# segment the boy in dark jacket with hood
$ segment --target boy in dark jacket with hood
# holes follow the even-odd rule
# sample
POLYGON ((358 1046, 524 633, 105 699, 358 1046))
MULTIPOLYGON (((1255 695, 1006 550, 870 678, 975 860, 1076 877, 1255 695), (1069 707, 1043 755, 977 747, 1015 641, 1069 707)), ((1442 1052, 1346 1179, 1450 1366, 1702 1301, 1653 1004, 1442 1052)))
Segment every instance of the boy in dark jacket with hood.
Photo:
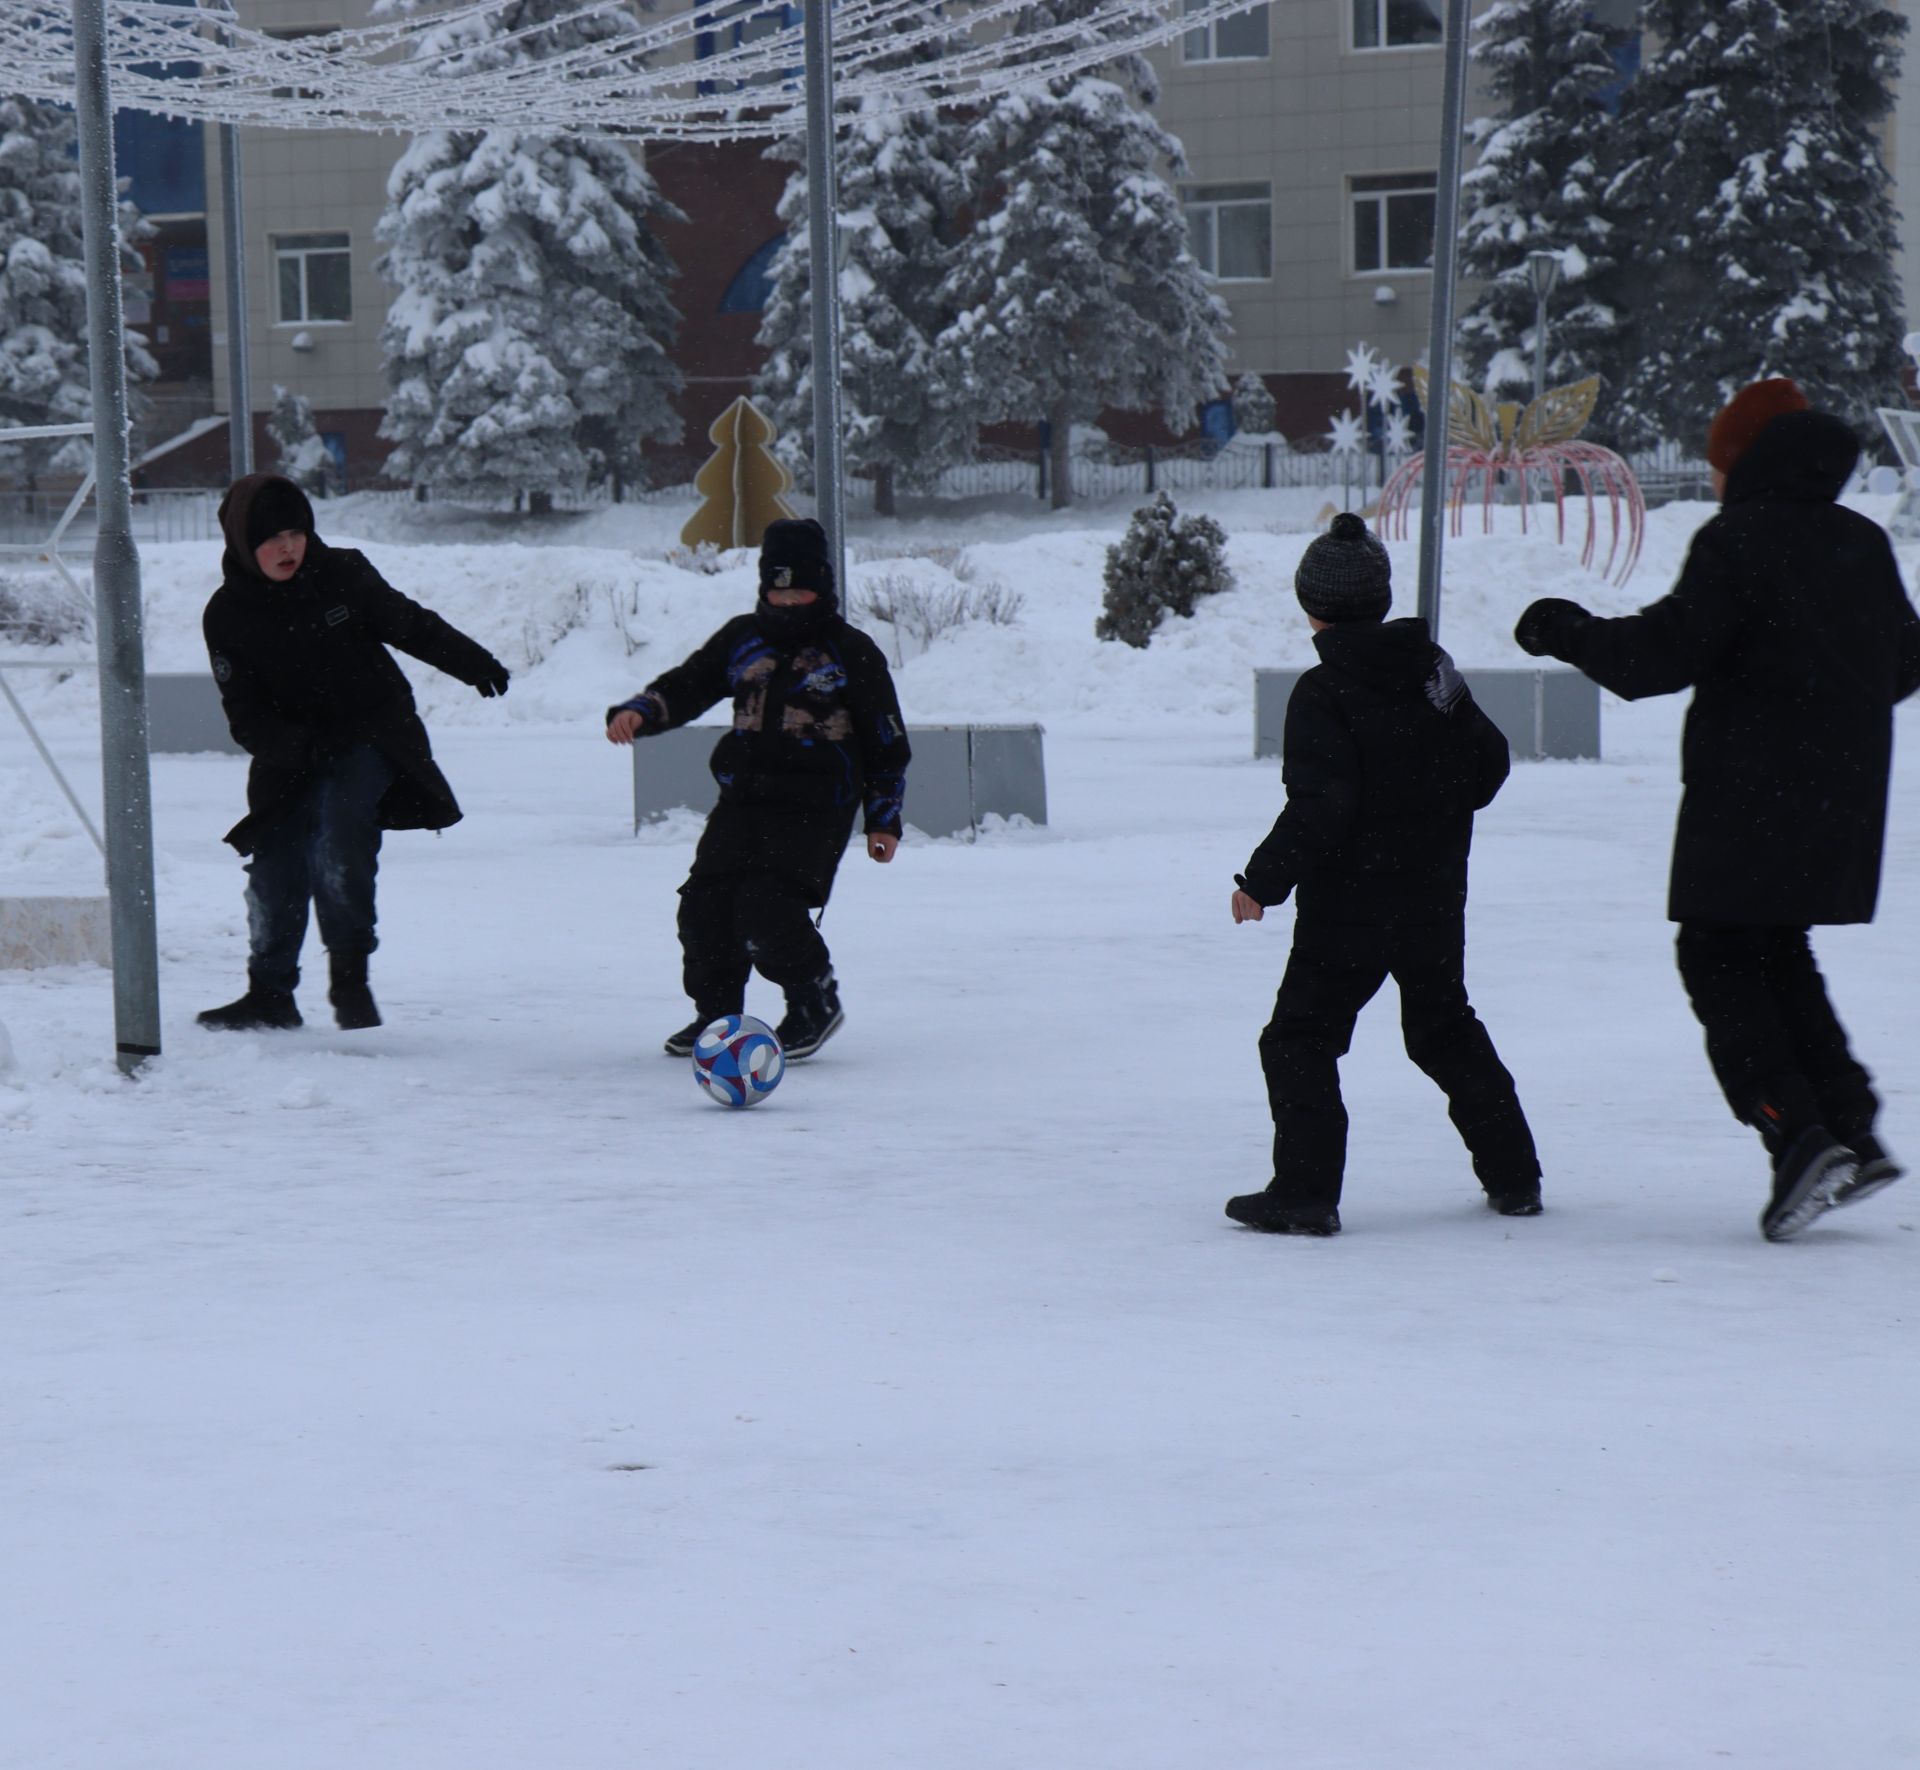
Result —
POLYGON ((878 863, 891 862, 902 831, 904 779, 911 753, 886 659, 872 640, 842 619, 824 531, 816 521, 773 521, 763 535, 756 608, 729 621, 686 661, 607 713, 607 738, 618 745, 686 724, 725 697, 733 702, 733 727, 718 741, 709 764, 721 790, 679 897, 684 987, 697 1008, 694 1021, 664 1041, 669 1055, 686 1056, 709 1021, 743 1011, 745 987, 754 968, 785 992, 787 1011, 776 1031, 789 1060, 811 1057, 844 1021, 838 988, 813 912, 824 907, 857 810, 863 810, 867 852, 878 863))
POLYGON ((1515 637, 1526 652, 1561 658, 1625 699, 1694 689, 1683 741, 1684 792, 1674 844, 1668 915, 1678 926, 1676 957, 1718 1081, 1735 1116, 1758 1130, 1772 1159, 1772 1191, 1760 1223, 1768 1240, 1791 1240, 1830 1207, 1866 1198, 1902 1173, 1873 1136, 1879 1104, 1831 1006, 1807 939, 1811 925, 1870 922, 1878 892, 1891 761, 1893 705, 1920 687, 1920 626, 1884 531, 1836 502, 1858 459, 1858 443, 1842 420, 1813 411, 1795 383, 1779 378, 1747 387, 1713 421, 1707 451, 1723 509, 1696 533, 1679 581, 1668 596, 1633 616, 1602 620, 1563 598, 1537 601, 1522 614, 1515 637))
POLYGON ((248 861, 249 988, 237 1001, 199 1014, 199 1023, 215 1030, 291 1029, 303 1024, 294 997, 311 903, 330 957, 330 999, 338 1026, 355 1029, 381 1024, 368 982, 368 959, 375 946, 375 876, 383 829, 448 828, 462 813, 436 764, 410 686, 385 647, 394 646, 494 697, 506 693, 510 674, 487 650, 388 585, 360 552, 329 547, 316 535, 313 509, 301 488, 280 476, 255 473, 233 484, 218 510, 225 536, 224 581, 204 610, 204 633, 232 735, 253 758, 248 781, 248 815, 225 837, 248 861))
POLYGON ((1540 1213, 1540 1164, 1513 1082, 1468 1001, 1464 980, 1464 917, 1473 814, 1492 800, 1510 770, 1506 739, 1479 708, 1422 619, 1385 620, 1391 605, 1389 556, 1361 519, 1347 512, 1307 548, 1296 575, 1296 594, 1310 621, 1321 663, 1301 675, 1288 704, 1284 740, 1285 809, 1236 882, 1234 922, 1256 921, 1298 889, 1293 949, 1260 1050, 1275 1126, 1273 1178, 1265 1191, 1231 1198, 1226 1214, 1249 1228, 1321 1237, 1337 1233, 1348 1122, 1337 1075, 1359 1013, 1390 975, 1398 982, 1407 1055, 1442 1088, 1492 1209, 1506 1216, 1540 1213))

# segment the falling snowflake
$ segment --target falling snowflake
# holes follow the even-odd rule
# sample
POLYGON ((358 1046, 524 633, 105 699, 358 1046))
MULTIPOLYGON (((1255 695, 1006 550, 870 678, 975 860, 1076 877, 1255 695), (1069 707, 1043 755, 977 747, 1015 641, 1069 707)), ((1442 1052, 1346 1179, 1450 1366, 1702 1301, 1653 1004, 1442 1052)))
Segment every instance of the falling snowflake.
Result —
POLYGON ((1351 455, 1359 452, 1363 445, 1365 430, 1364 420, 1349 409, 1335 416, 1327 436, 1331 452, 1336 455, 1351 455))
POLYGON ((1347 374, 1348 384, 1351 389, 1364 395, 1379 360, 1370 344, 1361 343, 1349 352, 1347 358, 1347 374))
POLYGON ((1407 413, 1395 411, 1387 416, 1384 427, 1384 447, 1388 453, 1398 455, 1412 453, 1414 446, 1413 420, 1407 413))
POLYGON ((1401 371, 1390 363, 1383 360, 1375 364, 1369 375, 1367 393, 1372 403, 1383 412, 1390 412, 1398 405, 1400 396, 1399 376, 1401 371))

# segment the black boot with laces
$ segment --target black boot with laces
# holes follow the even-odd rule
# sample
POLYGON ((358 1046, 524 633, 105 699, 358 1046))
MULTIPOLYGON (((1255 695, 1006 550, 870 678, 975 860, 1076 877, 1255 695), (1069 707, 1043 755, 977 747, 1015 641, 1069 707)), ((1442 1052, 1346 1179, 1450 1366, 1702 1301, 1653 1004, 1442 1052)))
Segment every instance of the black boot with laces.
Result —
POLYGON ((830 971, 816 980, 787 991, 787 1013, 775 1030, 788 1062, 799 1061, 812 1056, 844 1022, 835 979, 830 971))

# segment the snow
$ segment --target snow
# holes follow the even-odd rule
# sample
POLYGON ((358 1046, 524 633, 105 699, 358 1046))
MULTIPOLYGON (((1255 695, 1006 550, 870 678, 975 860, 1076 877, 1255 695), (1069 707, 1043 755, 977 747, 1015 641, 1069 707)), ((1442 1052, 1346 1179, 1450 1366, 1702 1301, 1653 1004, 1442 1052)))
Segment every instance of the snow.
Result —
MULTIPOLYGON (((1230 878, 1278 809, 1278 769, 1250 761, 1252 667, 1309 655, 1289 581, 1320 493, 1185 499, 1225 522, 1236 585, 1138 651, 1093 641, 1101 558, 1127 511, 920 513, 860 534, 855 571, 1003 582, 1026 598, 1018 623, 949 633, 898 673, 910 719, 1039 717, 1046 724, 1050 824, 849 859, 825 921, 850 1008, 846 1030, 752 1115, 717 1110, 656 1043, 684 1020, 672 915, 698 822, 628 833, 629 757, 601 740, 600 714, 747 601, 745 564, 709 578, 661 562, 686 511, 648 504, 536 527, 354 499, 324 505, 328 531, 516 664, 504 704, 412 667, 467 822, 388 841, 375 984, 390 1025, 362 1035, 327 1028, 317 947, 298 1035, 215 1038, 191 1020, 241 981, 241 871, 218 837, 241 809, 240 758, 160 756, 153 764, 166 1053, 136 1085, 115 1076, 104 972, 11 974, 0 998, 16 1061, 0 1078, 3 1233, 0 1552, 12 1621, 0 1764, 93 1770, 524 1770, 525 1765, 1093 1770, 1283 1763, 1323 1770, 1673 1770, 1697 1764, 1896 1770, 1916 1754, 1907 1648, 1920 1617, 1899 1551, 1915 1532, 1912 1291, 1920 1181, 1772 1247, 1757 1236, 1762 1159, 1714 1094, 1661 919, 1681 702, 1606 703, 1604 764, 1523 766, 1479 826, 1471 913, 1470 980, 1542 1140, 1549 1214, 1520 1223, 1487 1214, 1437 1095, 1401 1053, 1391 1002, 1369 1009, 1344 1070, 1354 1124, 1343 1238, 1309 1245, 1235 1231, 1220 1203, 1265 1179, 1270 1133, 1253 1044, 1285 957, 1289 916, 1233 928, 1230 878)), ((1887 1093, 1887 1142, 1920 1152, 1912 999, 1920 962, 1920 714, 1903 710, 1881 922, 1818 938, 1842 1013, 1887 1093)), ((1518 664, 1510 622, 1535 593, 1626 609, 1664 589, 1703 507, 1654 511, 1639 577, 1612 592, 1537 535, 1452 542, 1443 636, 1468 665, 1518 664)), ((0 887, 98 884, 90 846, 10 720, 0 723, 0 887)), ((154 667, 196 668, 214 548, 176 545, 143 555, 154 667)), ((83 794, 98 793, 90 677, 18 670, 12 679, 83 794)), ((1405 606, 1415 547, 1391 547, 1405 606)))

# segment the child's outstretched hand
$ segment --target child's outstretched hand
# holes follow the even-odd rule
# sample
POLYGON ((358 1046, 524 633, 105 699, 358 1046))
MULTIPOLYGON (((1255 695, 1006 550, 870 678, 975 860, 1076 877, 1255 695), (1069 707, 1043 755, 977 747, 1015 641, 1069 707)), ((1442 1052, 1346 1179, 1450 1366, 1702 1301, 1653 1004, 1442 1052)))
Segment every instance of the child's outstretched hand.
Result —
POLYGON ((607 722, 606 735, 609 742, 619 745, 631 744, 640 730, 644 722, 643 716, 637 711, 630 709, 618 712, 607 722))
POLYGON ((899 844, 899 838, 891 834, 876 831, 868 833, 866 838, 867 852, 874 861, 884 864, 892 860, 899 844))
POLYGON ((1244 890, 1236 889, 1232 896, 1231 905, 1233 920, 1236 925, 1249 921, 1258 922, 1264 919, 1264 907, 1244 890))

